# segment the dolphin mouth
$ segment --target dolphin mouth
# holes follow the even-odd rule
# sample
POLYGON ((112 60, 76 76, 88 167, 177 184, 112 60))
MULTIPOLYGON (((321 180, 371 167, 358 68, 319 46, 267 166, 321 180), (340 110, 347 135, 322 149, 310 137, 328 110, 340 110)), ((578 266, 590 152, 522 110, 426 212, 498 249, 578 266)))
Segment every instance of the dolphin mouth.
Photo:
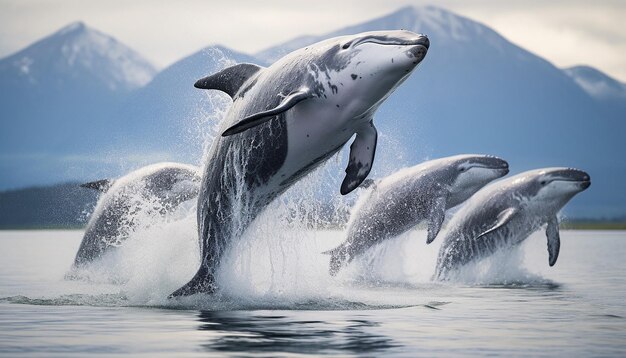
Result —
POLYGON ((509 169, 509 165, 507 162, 503 162, 503 163, 492 165, 494 166, 489 166, 490 169, 499 170, 504 170, 508 172, 510 168, 509 169))
POLYGON ((360 40, 353 44, 353 48, 366 43, 371 43, 388 46, 417 46, 421 47, 425 51, 427 51, 430 45, 430 42, 427 36, 420 36, 412 40, 397 39, 391 38, 392 39, 376 36, 371 37, 367 37, 360 40))
POLYGON ((591 181, 589 177, 584 177, 586 178, 562 178, 554 179, 553 181, 567 182, 579 184, 583 189, 587 189, 591 185, 591 181))
POLYGON ((571 168, 567 168, 555 173, 551 176, 550 181, 574 182, 584 183, 586 182, 590 182, 591 178, 589 174, 583 171, 576 169, 571 168))
POLYGON ((417 65, 424 59, 428 51, 430 45, 430 41, 427 36, 423 35, 412 36, 408 38, 381 36, 373 35, 375 36, 367 36, 358 40, 350 45, 354 48, 367 43, 371 43, 383 46, 391 46, 410 47, 404 52, 408 57, 413 59, 413 63, 417 65))
POLYGON ((565 182, 590 182, 590 179, 569 178, 568 178, 557 178, 550 180, 553 182, 558 182, 556 181, 565 182))
POLYGON ((479 165, 475 166, 478 167, 496 171, 500 171, 503 172, 503 176, 504 175, 508 174, 510 169, 508 163, 502 163, 504 164, 484 165, 479 165))

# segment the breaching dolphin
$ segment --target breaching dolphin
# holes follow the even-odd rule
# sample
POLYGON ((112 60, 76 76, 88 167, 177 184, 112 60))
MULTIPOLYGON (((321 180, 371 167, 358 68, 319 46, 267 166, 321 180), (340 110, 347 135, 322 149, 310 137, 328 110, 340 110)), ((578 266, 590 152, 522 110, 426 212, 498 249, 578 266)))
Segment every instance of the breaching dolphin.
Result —
POLYGON ((134 224, 134 215, 140 212, 144 212, 157 209, 162 214, 169 212, 185 201, 192 199, 198 195, 200 182, 199 169, 194 166, 176 163, 158 163, 138 169, 114 181, 102 180, 85 184, 81 186, 103 191, 92 214, 74 261, 74 267, 86 264, 99 257, 110 248, 117 246, 127 238, 128 232, 134 224))
POLYGON ((435 278, 446 279, 451 271, 456 270, 466 264, 486 257, 501 249, 510 248, 519 244, 535 231, 547 224, 546 230, 550 267, 555 264, 559 254, 560 240, 557 214, 572 197, 590 186, 590 176, 584 171, 568 168, 546 168, 526 172, 501 180, 482 189, 466 202, 451 220, 439 252, 435 278))
POLYGON ((208 154, 198 202, 198 227, 202 254, 200 269, 190 281, 171 295, 180 296, 203 292, 210 293, 216 291, 215 275, 223 254, 233 238, 239 237, 253 219, 275 198, 338 151, 356 133, 356 137, 350 148, 350 158, 340 192, 345 195, 358 187, 368 174, 373 163, 378 133, 373 124, 373 115, 379 106, 425 57, 429 44, 427 37, 407 31, 377 31, 329 39, 292 52, 266 68, 250 64, 239 64, 197 81, 196 88, 220 90, 232 96, 233 102, 222 124, 222 137, 214 140, 208 154))
POLYGON ((416 166, 401 170, 371 185, 371 189, 364 193, 355 206, 348 227, 347 239, 335 249, 325 252, 331 255, 329 272, 334 276, 339 270, 368 249, 384 240, 400 235, 425 220, 428 221, 427 243, 431 243, 439 232, 447 210, 458 205, 466 200, 477 191, 493 180, 508 174, 508 162, 496 157, 483 155, 458 155, 425 162, 416 166))

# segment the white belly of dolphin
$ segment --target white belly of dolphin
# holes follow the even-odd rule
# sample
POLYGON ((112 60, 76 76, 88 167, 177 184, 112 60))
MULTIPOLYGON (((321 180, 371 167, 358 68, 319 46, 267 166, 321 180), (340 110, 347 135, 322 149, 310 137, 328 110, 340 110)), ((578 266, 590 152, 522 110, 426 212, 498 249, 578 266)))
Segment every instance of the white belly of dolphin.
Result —
POLYGON ((295 174, 303 167, 304 162, 306 166, 316 164, 317 160, 335 152, 343 146, 353 135, 355 130, 352 124, 348 124, 339 117, 332 109, 327 107, 312 109, 315 104, 309 103, 303 103, 295 107, 294 111, 287 116, 287 123, 288 143, 286 159, 276 178, 281 182, 295 174))

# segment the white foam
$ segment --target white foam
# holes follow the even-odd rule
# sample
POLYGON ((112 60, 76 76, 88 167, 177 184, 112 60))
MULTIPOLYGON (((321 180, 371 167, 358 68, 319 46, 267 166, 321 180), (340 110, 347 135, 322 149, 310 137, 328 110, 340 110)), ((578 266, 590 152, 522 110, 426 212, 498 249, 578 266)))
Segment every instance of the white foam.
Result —
MULTIPOLYGON (((328 275, 328 256, 320 253, 340 243, 345 233, 340 230, 313 230, 305 228, 307 220, 287 221, 284 217, 294 214, 289 202, 277 201, 257 219, 241 238, 235 242, 225 254, 218 276, 219 294, 215 296, 200 295, 180 300, 168 300, 167 296, 190 279, 199 265, 199 249, 196 230, 195 205, 187 203, 163 220, 156 217, 142 218, 143 222, 153 220, 152 225, 141 225, 133 230, 128 240, 114 252, 85 269, 85 273, 94 285, 114 283, 130 305, 144 305, 196 307, 215 309, 260 308, 294 308, 339 309, 356 308, 424 304, 432 299, 440 284, 431 282, 440 243, 425 244, 426 231, 415 230, 374 247, 335 277, 328 275), (379 293, 390 286, 395 288, 393 297, 379 293), (403 294, 396 294, 400 287, 403 294)), ((521 248, 508 252, 500 252, 481 262, 469 265, 444 285, 538 284, 545 281, 525 269, 525 250, 521 248)))

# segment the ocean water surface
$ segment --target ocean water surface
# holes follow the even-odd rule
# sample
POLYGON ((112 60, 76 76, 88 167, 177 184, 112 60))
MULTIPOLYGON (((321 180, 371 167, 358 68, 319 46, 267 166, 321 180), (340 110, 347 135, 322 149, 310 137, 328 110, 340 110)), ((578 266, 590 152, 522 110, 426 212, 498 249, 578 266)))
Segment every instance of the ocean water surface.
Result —
POLYGON ((199 295, 181 300, 169 300, 165 297, 195 274, 199 257, 192 214, 157 228, 145 228, 113 253, 83 270, 71 270, 71 263, 82 237, 82 231, 0 231, 0 356, 53 356, 64 357, 94 355, 199 356, 369 355, 427 356, 450 355, 622 356, 626 354, 626 231, 562 231, 562 251, 556 266, 549 268, 545 234, 536 232, 516 251, 500 254, 465 271, 454 282, 431 282, 439 242, 426 246, 424 231, 413 231, 376 248, 334 278, 327 274, 328 257, 320 253, 342 240, 342 231, 275 230, 257 226, 226 255, 219 280, 222 291, 216 296, 199 295))

